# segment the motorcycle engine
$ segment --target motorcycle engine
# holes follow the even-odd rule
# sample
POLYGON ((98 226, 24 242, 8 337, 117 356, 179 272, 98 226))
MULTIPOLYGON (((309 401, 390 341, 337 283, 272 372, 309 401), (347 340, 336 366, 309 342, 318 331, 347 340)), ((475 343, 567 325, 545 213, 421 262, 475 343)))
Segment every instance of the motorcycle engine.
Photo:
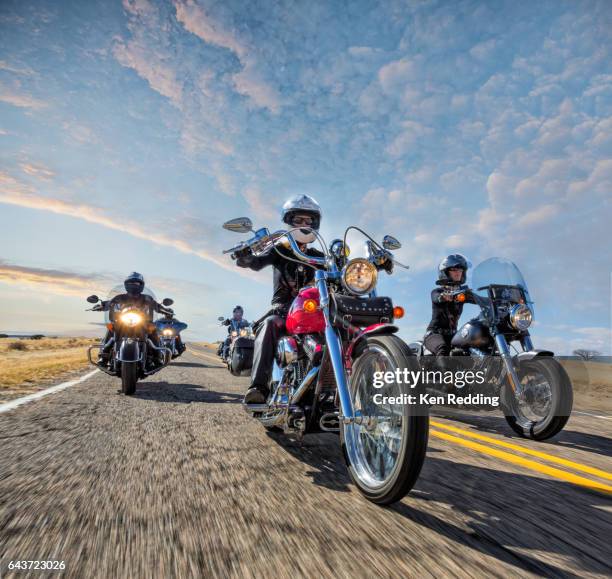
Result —
POLYGON ((276 361, 279 367, 285 367, 298 361, 299 355, 298 345, 294 337, 284 337, 279 340, 276 350, 276 361))

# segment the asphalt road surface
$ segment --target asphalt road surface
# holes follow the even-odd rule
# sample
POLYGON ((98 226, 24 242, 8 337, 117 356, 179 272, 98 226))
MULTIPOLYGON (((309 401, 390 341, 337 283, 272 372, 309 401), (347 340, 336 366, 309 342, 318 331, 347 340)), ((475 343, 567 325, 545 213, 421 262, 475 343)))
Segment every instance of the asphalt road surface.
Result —
POLYGON ((517 439, 499 416, 433 416, 427 459, 417 486, 402 502, 385 509, 366 502, 351 484, 334 434, 306 437, 303 443, 267 431, 244 412, 240 403, 248 379, 232 377, 209 351, 194 348, 158 374, 139 384, 136 397, 120 396, 118 380, 100 373, 75 386, 0 415, 0 577, 40 576, 40 572, 8 571, 10 560, 65 561, 65 577, 183 577, 216 576, 276 577, 605 576, 612 575, 612 501, 606 489, 612 487, 612 449, 612 421, 609 416, 574 414, 564 432, 547 444, 517 439))

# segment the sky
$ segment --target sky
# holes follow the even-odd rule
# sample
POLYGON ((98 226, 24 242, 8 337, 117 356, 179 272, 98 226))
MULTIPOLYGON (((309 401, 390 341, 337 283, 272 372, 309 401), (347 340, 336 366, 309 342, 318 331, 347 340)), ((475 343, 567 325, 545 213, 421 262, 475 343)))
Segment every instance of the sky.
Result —
POLYGON ((185 339, 216 340, 224 335, 216 319, 241 303, 249 320, 264 314, 271 296, 271 270, 253 274, 235 267, 221 251, 243 238, 220 227, 226 219, 248 215, 257 226, 280 227, 279 209, 286 198, 302 192, 316 197, 323 209, 322 232, 328 241, 342 235, 345 227, 356 223, 376 237, 391 233, 404 245, 395 255, 411 269, 382 275, 378 290, 406 308, 406 317, 398 323, 407 342, 422 336, 431 314, 430 298, 438 263, 446 253, 463 252, 473 264, 496 255, 516 261, 535 301, 534 343, 564 355, 581 346, 611 354, 612 250, 612 4, 608 1, 446 1, 320 2, 171 0, 61 1, 3 0, 0 4, 0 331, 91 335, 99 332, 100 315, 85 311, 87 294, 104 295, 134 269, 142 273, 159 298, 174 297, 177 316, 189 324, 185 339))

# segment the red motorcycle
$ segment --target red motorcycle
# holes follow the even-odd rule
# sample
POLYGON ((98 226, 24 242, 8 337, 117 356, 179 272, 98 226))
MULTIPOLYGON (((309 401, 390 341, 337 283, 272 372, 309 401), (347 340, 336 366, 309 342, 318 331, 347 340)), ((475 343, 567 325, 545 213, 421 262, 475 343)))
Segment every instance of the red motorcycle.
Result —
POLYGON ((347 229, 343 240, 337 239, 327 246, 317 231, 312 230, 321 244, 325 258, 304 255, 291 234, 295 230, 270 232, 266 227, 255 231, 249 218, 237 218, 224 224, 224 228, 238 233, 253 232, 253 237, 224 252, 232 255, 248 247, 257 256, 276 250, 279 243, 288 243, 297 262, 315 269, 315 284, 301 290, 292 305, 286 319, 287 335, 278 341, 276 361, 282 372, 281 379, 270 384, 270 395, 264 404, 245 406, 267 428, 295 434, 300 438, 311 432, 339 432, 342 449, 351 478, 365 498, 379 504, 388 504, 400 500, 415 484, 424 461, 428 436, 428 407, 418 404, 418 391, 397 380, 375 386, 376 378, 391 372, 395 377, 405 370, 418 370, 417 360, 407 345, 395 334, 398 329, 392 322, 404 314, 402 307, 394 307, 391 298, 376 296, 376 288, 379 271, 391 272, 398 263, 391 252, 402 247, 396 239, 386 235, 381 245, 360 229, 352 226, 347 229), (366 237, 367 258, 348 259, 346 236, 350 230, 357 230, 366 237), (416 403, 396 403, 410 394, 415 395, 416 403))

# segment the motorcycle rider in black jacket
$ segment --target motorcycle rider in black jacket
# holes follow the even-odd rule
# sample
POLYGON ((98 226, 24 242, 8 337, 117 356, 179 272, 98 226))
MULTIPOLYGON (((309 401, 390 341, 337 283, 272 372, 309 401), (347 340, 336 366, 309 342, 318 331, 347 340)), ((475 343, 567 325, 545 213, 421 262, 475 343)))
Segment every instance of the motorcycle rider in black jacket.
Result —
MULTIPOLYGON (((115 321, 115 312, 120 311, 124 308, 131 306, 140 310, 146 315, 148 321, 153 321, 154 313, 171 314, 174 310, 165 307, 159 303, 151 296, 144 293, 145 283, 144 277, 139 272, 133 272, 124 280, 124 286, 126 293, 117 295, 107 301, 101 302, 101 311, 109 311, 109 318, 111 322, 115 321)), ((106 366, 108 363, 112 346, 110 339, 113 334, 108 329, 104 341, 105 345, 100 354, 98 364, 106 366)), ((159 340, 156 329, 149 332, 148 336, 155 345, 159 347, 159 340)), ((158 362, 163 361, 163 354, 157 352, 158 362)))
MULTIPOLYGON (((245 404, 261 404, 265 402, 269 392, 268 386, 272 372, 276 343, 285 331, 285 319, 291 304, 301 288, 314 282, 314 268, 289 260, 293 255, 289 249, 280 245, 277 252, 273 249, 263 256, 254 257, 249 249, 238 252, 235 257, 238 266, 258 271, 268 266, 273 266, 273 293, 271 307, 258 331, 254 346, 254 355, 251 376, 251 385, 244 398, 245 404)), ((312 197, 305 195, 296 195, 284 203, 282 210, 282 221, 291 228, 303 226, 318 230, 320 225, 322 214, 319 204, 312 197)), ((323 253, 306 246, 315 240, 315 234, 307 228, 291 233, 301 250, 308 255, 322 257, 323 253)))
MULTIPOLYGON (((443 258, 438 267, 438 279, 436 283, 439 287, 431 291, 432 311, 432 317, 424 337, 424 343, 428 350, 437 356, 449 356, 451 349, 451 340, 457 330, 458 322, 463 310, 463 303, 455 301, 449 292, 456 290, 466 282, 467 269, 471 266, 467 259, 461 254, 453 254, 443 258)), ((466 303, 474 303, 467 295, 466 303)))

